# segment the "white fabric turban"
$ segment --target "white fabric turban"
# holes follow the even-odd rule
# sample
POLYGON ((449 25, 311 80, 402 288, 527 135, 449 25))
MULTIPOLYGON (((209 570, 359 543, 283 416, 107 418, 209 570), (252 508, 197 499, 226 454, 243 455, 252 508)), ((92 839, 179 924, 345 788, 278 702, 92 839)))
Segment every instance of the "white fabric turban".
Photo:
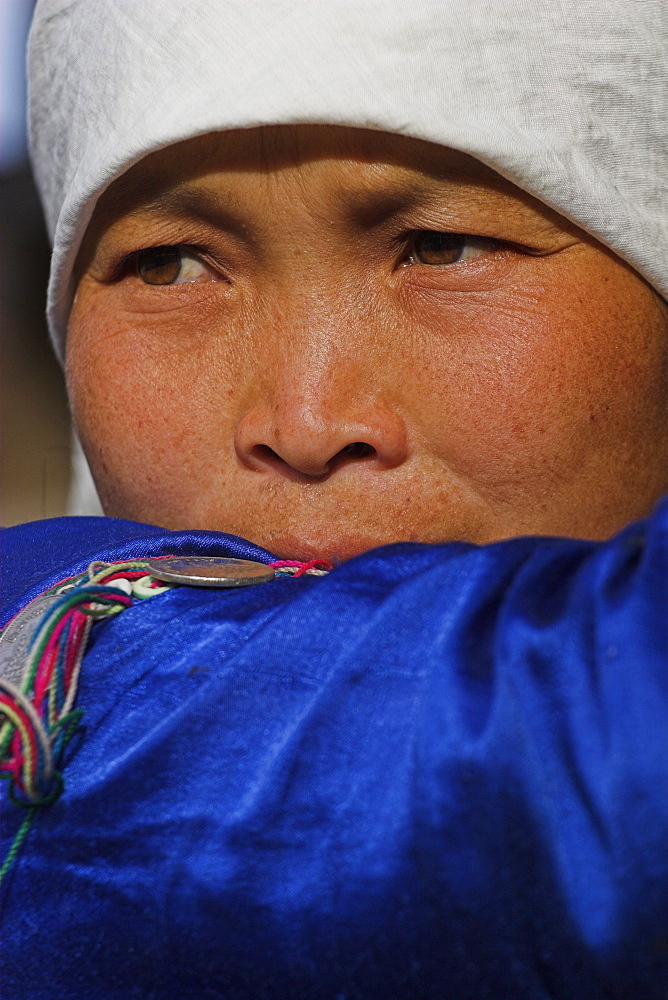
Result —
POLYGON ((29 70, 32 159, 54 247, 48 306, 50 330, 61 358, 73 292, 71 269, 98 196, 111 182, 149 152, 194 135, 214 130, 282 123, 330 123, 391 131, 445 145, 473 155, 598 238, 633 266, 663 295, 668 295, 668 173, 666 52, 668 5, 661 0, 275 0, 39 0, 31 33, 29 70))

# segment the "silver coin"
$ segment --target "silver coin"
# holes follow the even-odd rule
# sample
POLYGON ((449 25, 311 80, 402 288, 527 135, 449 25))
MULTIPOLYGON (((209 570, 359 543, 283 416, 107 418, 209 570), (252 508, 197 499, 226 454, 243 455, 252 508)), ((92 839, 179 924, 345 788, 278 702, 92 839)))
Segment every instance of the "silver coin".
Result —
POLYGON ((4 630, 0 636, 0 675, 20 689, 28 649, 32 639, 43 617, 62 596, 57 594, 39 596, 19 612, 19 613, 4 630))
POLYGON ((274 569, 264 564, 253 561, 223 557, 190 556, 148 560, 148 572, 156 579, 166 582, 189 586, 229 588, 246 586, 270 581, 275 578, 274 569))

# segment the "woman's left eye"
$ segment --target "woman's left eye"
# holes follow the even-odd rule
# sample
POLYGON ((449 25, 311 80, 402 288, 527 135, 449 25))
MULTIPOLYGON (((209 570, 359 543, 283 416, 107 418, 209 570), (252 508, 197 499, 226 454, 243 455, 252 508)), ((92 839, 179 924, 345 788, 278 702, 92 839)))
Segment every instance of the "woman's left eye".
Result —
POLYGON ((146 284, 159 286, 215 280, 215 276, 210 268, 192 251, 180 246, 162 246, 139 251, 134 255, 136 274, 146 284))
POLYGON ((467 234, 447 233, 425 230, 414 232, 410 241, 408 264, 445 265, 457 263, 475 258, 482 255, 499 249, 501 245, 499 240, 488 238, 471 236, 467 234))

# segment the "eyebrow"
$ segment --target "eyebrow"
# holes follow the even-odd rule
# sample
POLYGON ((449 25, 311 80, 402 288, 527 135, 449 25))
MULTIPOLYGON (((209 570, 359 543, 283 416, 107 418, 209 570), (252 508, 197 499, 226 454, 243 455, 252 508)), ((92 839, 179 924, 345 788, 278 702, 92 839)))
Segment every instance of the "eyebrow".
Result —
POLYGON ((352 192, 346 197, 347 208, 350 220, 366 228, 373 228, 381 225, 389 221, 398 214, 417 205, 433 201, 437 194, 435 190, 428 192, 424 189, 420 190, 413 186, 407 186, 390 191, 363 192, 363 191, 352 192))
MULTIPOLYGON (((338 193, 340 206, 343 211, 341 221, 352 228, 374 229, 390 223, 400 213, 422 208, 442 210, 444 217, 440 225, 446 228, 454 224, 459 229, 459 222, 446 218, 453 212, 456 217, 462 209, 480 208, 476 198, 471 199, 470 185, 459 183, 458 170, 451 176, 403 170, 396 172, 392 170, 374 178, 375 184, 352 186, 341 183, 338 193)), ((199 222, 230 234, 256 251, 262 241, 251 214, 245 211, 241 201, 234 192, 225 189, 213 191, 185 181, 173 187, 166 187, 164 178, 141 177, 115 191, 109 205, 112 215, 126 215, 199 222)))
POLYGON ((135 209, 135 213, 162 216, 168 215, 178 219, 197 220, 231 232, 247 240, 249 239, 249 225, 235 206, 239 203, 231 196, 224 198, 217 193, 185 185, 164 191, 135 209))
MULTIPOLYGON (((175 188, 163 191, 135 208, 133 213, 157 216, 170 216, 178 219, 197 220, 228 231, 249 242, 253 242, 252 227, 240 208, 238 199, 232 194, 226 195, 187 185, 180 185, 175 188)), ((378 226, 389 221, 399 212, 443 198, 447 188, 450 199, 458 187, 445 179, 424 179, 416 180, 398 179, 376 190, 362 189, 344 191, 341 199, 350 221, 367 228, 378 226)))

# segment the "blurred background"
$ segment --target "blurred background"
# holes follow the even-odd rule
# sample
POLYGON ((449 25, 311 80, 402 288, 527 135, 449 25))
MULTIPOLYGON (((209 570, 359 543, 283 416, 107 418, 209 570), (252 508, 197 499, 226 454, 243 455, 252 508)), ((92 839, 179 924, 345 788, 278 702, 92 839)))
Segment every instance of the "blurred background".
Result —
POLYGON ((70 425, 62 373, 49 344, 44 316, 49 257, 49 248, 41 210, 27 160, 26 121, 25 44, 34 5, 33 0, 0 0, 0 524, 6 525, 65 514, 70 483, 70 425))

